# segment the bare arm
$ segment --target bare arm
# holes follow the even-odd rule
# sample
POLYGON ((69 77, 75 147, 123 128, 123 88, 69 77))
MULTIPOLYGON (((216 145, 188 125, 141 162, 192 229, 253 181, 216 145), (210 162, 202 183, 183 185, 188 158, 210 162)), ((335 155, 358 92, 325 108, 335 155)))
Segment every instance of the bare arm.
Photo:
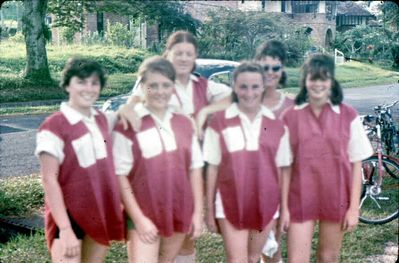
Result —
POLYGON ((64 255, 68 257, 74 257, 80 254, 80 243, 73 231, 68 217, 61 187, 58 181, 59 165, 58 160, 53 156, 44 152, 40 154, 39 159, 41 167, 41 172, 43 185, 48 205, 55 222, 59 229, 59 235, 64 255))
POLYGON ((194 199, 194 205, 193 224, 192 239, 196 239, 201 235, 202 229, 203 219, 202 221, 203 215, 203 182, 202 169, 200 168, 195 168, 197 169, 192 169, 190 173, 190 181, 194 199))
POLYGON ((287 231, 289 226, 290 218, 289 210, 288 205, 288 200, 289 190, 291 178, 291 167, 289 166, 287 167, 281 167, 280 177, 281 197, 281 204, 280 227, 282 231, 287 231))
POLYGON ((151 221, 150 219, 145 216, 139 206, 135 197, 132 189, 128 180, 127 176, 118 176, 121 192, 122 201, 125 209, 127 213, 130 218, 134 223, 139 236, 142 241, 149 244, 153 243, 157 240, 158 236, 158 231, 155 225, 151 221))
POLYGON ((199 136, 201 140, 203 136, 203 131, 202 129, 209 115, 222 110, 226 109, 232 102, 232 98, 233 97, 229 96, 227 97, 222 99, 202 108, 198 113, 196 119, 196 123, 199 136))
POLYGON ((206 198, 207 212, 206 210, 207 225, 210 231, 213 232, 217 232, 216 222, 215 215, 215 204, 214 206, 215 198, 217 181, 218 173, 218 166, 213 165, 209 164, 207 170, 206 191, 206 198))
POLYGON ((118 111, 117 112, 118 116, 122 123, 125 130, 128 128, 128 123, 132 126, 135 131, 138 131, 141 125, 141 121, 140 119, 134 110, 135 105, 141 102, 141 98, 138 96, 134 95, 130 96, 126 104, 122 105, 118 111))
POLYGON ((348 210, 346 213, 342 228, 343 228, 344 231, 351 231, 355 229, 357 224, 358 224, 359 210, 361 190, 361 161, 357 161, 352 163, 352 181, 350 201, 350 205, 348 210))

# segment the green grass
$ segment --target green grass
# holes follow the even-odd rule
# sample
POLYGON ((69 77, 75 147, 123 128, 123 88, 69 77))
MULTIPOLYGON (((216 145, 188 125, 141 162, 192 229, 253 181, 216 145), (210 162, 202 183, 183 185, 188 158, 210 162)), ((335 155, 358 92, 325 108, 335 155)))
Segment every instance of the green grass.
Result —
MULTIPOLYGON (((367 260, 372 256, 384 254, 384 249, 387 244, 397 244, 398 240, 398 220, 397 220, 384 225, 376 226, 360 224, 356 231, 345 236, 341 253, 341 262, 360 263, 371 262, 367 260)), ((45 243, 44 233, 40 232, 32 236, 25 236, 19 235, 6 244, 0 245, 0 262, 24 262, 28 263, 45 262, 50 262, 50 260, 45 243)), ((197 262, 209 263, 212 262, 225 262, 223 243, 222 239, 219 235, 207 233, 201 237, 197 243, 197 262)), ((127 262, 126 245, 119 242, 112 245, 105 262, 115 263, 122 262, 127 262)), ((317 231, 312 244, 312 262, 315 262, 315 253, 317 246, 317 231)), ((287 257, 285 242, 285 238, 283 238, 283 258, 287 257)))
MULTIPOLYGON (((49 66, 54 82, 50 83, 31 82, 22 78, 25 65, 26 52, 24 44, 7 41, 0 42, 0 102, 19 102, 39 100, 58 99, 65 99, 66 95, 57 85, 60 77, 60 73, 64 66, 67 59, 73 56, 83 56, 97 60, 104 66, 109 74, 108 86, 102 91, 102 96, 109 97, 128 92, 131 88, 136 78, 135 73, 144 58, 154 55, 147 51, 138 49, 129 49, 121 47, 97 45, 86 46, 82 45, 68 45, 64 46, 48 45, 47 50, 49 66)), ((380 68, 374 65, 357 62, 350 62, 337 66, 336 76, 338 80, 344 88, 358 87, 374 85, 398 83, 399 77, 399 72, 380 68)), ((286 68, 288 76, 287 91, 291 93, 298 93, 298 84, 300 76, 300 72, 299 68, 286 68)))
POLYGON ((0 179, 0 215, 5 216, 21 216, 30 215, 34 213, 37 213, 44 204, 44 194, 40 178, 37 174, 34 174, 27 176, 5 177, 0 179))
MULTIPOLYGON (((341 253, 341 262, 359 263, 366 262, 369 257, 383 254, 385 246, 389 243, 398 244, 398 220, 396 220, 384 225, 367 225, 360 223, 355 232, 347 234, 345 236, 341 253)), ((24 215, 35 213, 42 209, 44 195, 39 175, 29 175, 31 176, 5 178, 0 180, 0 214, 9 216, 24 215)), ((27 236, 19 235, 5 244, 0 244, 0 262, 24 262, 28 263, 45 262, 50 262, 45 242, 44 233, 40 232, 32 236, 27 236)), ((219 235, 206 232, 197 243, 197 248, 198 262, 225 262, 223 244, 222 238, 219 235)), ((126 245, 119 242, 112 245, 110 251, 107 256, 106 262, 127 262, 126 245)), ((312 258, 314 258, 317 247, 317 238, 318 234, 316 229, 312 245, 312 249, 313 253, 312 258)), ((287 252, 285 244, 285 237, 283 237, 283 257, 287 258, 287 252)))
POLYGON ((24 44, 4 41, 0 43, 0 102, 18 102, 55 99, 64 99, 67 97, 65 92, 57 86, 60 78, 62 70, 68 58, 75 56, 83 56, 100 62, 104 67, 108 73, 108 80, 107 87, 102 91, 102 96, 109 97, 128 92, 132 87, 136 79, 136 72, 141 62, 147 57, 152 55, 150 52, 138 49, 129 49, 120 47, 95 45, 89 46, 78 45, 60 46, 51 45, 47 46, 48 60, 53 82, 47 83, 38 81, 34 82, 27 80, 22 77, 25 66, 26 53, 24 44))
MULTIPOLYGON (((377 85, 390 84, 394 84, 398 83, 399 79, 399 72, 380 68, 374 65, 352 61, 344 64, 338 65, 336 69, 336 77, 339 82, 343 88, 363 87, 377 85)), ((287 84, 285 91, 289 93, 296 94, 299 90, 300 72, 300 68, 286 68, 287 73, 288 77, 287 84)))

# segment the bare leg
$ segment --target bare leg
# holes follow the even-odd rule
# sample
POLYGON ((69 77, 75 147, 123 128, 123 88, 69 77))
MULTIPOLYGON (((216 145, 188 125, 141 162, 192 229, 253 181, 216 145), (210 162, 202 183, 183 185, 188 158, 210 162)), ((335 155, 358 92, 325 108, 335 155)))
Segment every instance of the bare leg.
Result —
POLYGON ((82 263, 97 263, 104 262, 104 260, 108 250, 108 247, 100 244, 95 241, 92 239, 87 235, 85 235, 82 244, 82 263))
POLYGON ((273 220, 261 231, 251 230, 249 231, 248 244, 248 262, 253 263, 255 263, 259 261, 261 254, 262 249, 265 244, 270 230, 275 224, 275 220, 273 220))
POLYGON ((190 238, 187 234, 181 248, 176 259, 176 263, 195 263, 195 241, 190 239, 190 238))
POLYGON ((54 239, 51 249, 51 254, 52 262, 55 263, 80 263, 81 261, 81 254, 76 255, 78 256, 72 257, 65 257, 63 254, 61 243, 59 239, 54 239))
POLYGON ((135 230, 133 229, 128 231, 128 240, 127 245, 129 262, 132 263, 140 262, 153 263, 158 263, 158 258, 160 242, 160 238, 155 242, 151 244, 147 244, 140 240, 139 236, 135 230))
POLYGON ((159 258, 159 262, 162 263, 173 263, 178 254, 180 249, 181 249, 183 243, 186 236, 186 234, 184 233, 175 233, 173 236, 169 237, 161 238, 160 254, 159 258))
POLYGON ((312 220, 301 223, 291 223, 289 227, 288 234, 287 244, 288 250, 288 263, 306 263, 310 262, 311 251, 312 239, 315 225, 315 221, 312 220))
POLYGON ((339 262, 340 249, 341 249, 343 238, 345 232, 341 230, 341 223, 334 223, 322 221, 319 224, 319 238, 317 254, 317 262, 324 263, 332 263, 339 262))
POLYGON ((227 260, 230 263, 237 263, 248 262, 248 244, 249 230, 238 230, 226 219, 218 219, 224 243, 227 260))

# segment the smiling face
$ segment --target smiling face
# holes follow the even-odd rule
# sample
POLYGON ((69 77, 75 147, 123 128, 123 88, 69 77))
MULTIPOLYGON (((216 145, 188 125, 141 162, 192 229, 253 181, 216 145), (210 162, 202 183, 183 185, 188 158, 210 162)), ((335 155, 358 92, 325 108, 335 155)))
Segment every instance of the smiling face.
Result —
POLYGON ((182 42, 180 43, 174 44, 170 50, 168 51, 167 58, 173 65, 177 75, 190 75, 192 70, 194 67, 196 56, 197 58, 195 46, 191 43, 187 42, 182 42))
POLYGON ((283 73, 283 66, 281 61, 277 57, 265 56, 259 60, 260 65, 261 64, 265 71, 265 87, 268 88, 272 88, 276 89, 278 86, 283 73))
POLYGON ((332 82, 331 78, 315 78, 310 75, 312 74, 308 74, 306 77, 306 89, 308 93, 310 103, 315 102, 320 103, 327 102, 331 94, 332 82))
POLYGON ((97 74, 93 74, 87 78, 81 79, 76 76, 71 78, 68 86, 66 86, 66 90, 69 94, 69 100, 68 102, 70 106, 81 113, 86 115, 90 114, 90 109, 94 103, 95 103, 99 96, 101 88, 100 80, 97 74))
POLYGON ((241 72, 237 77, 234 84, 234 90, 237 96, 238 100, 238 107, 245 112, 250 112, 257 111, 261 105, 262 97, 263 99, 264 85, 262 75, 258 72, 241 72))
POLYGON ((167 108, 170 99, 173 93, 174 89, 174 82, 163 74, 156 72, 148 72, 145 76, 145 80, 142 84, 142 88, 145 94, 145 99, 147 107, 151 110, 155 112, 165 112, 167 108))

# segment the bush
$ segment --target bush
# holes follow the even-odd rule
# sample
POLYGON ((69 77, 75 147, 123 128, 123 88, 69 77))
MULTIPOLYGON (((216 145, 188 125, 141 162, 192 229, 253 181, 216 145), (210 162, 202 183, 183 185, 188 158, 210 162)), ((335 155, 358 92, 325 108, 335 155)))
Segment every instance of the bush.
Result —
POLYGON ((60 27, 59 30, 60 38, 62 42, 68 44, 72 44, 74 41, 74 37, 76 32, 75 29, 68 27, 60 27))
POLYGON ((399 43, 395 43, 393 46, 392 44, 391 51, 393 59, 393 62, 392 67, 396 69, 399 69, 399 43))
POLYGON ((122 46, 127 47, 129 48, 134 46, 135 36, 136 38, 136 32, 133 30, 128 30, 127 26, 122 24, 118 22, 111 24, 108 20, 107 25, 106 38, 109 43, 118 46, 122 46))
POLYGON ((20 31, 18 32, 13 36, 12 36, 8 39, 10 42, 17 43, 25 43, 25 39, 23 33, 20 31))
POLYGON ((29 215, 36 211, 44 205, 44 190, 43 190, 40 178, 38 175, 28 175, 30 176, 10 177, 0 179, 0 215, 7 216, 20 216, 29 215))
POLYGON ((102 36, 97 32, 92 32, 88 31, 90 32, 84 32, 82 35, 81 39, 81 43, 84 45, 90 45, 105 44, 106 42, 103 36, 102 36))

